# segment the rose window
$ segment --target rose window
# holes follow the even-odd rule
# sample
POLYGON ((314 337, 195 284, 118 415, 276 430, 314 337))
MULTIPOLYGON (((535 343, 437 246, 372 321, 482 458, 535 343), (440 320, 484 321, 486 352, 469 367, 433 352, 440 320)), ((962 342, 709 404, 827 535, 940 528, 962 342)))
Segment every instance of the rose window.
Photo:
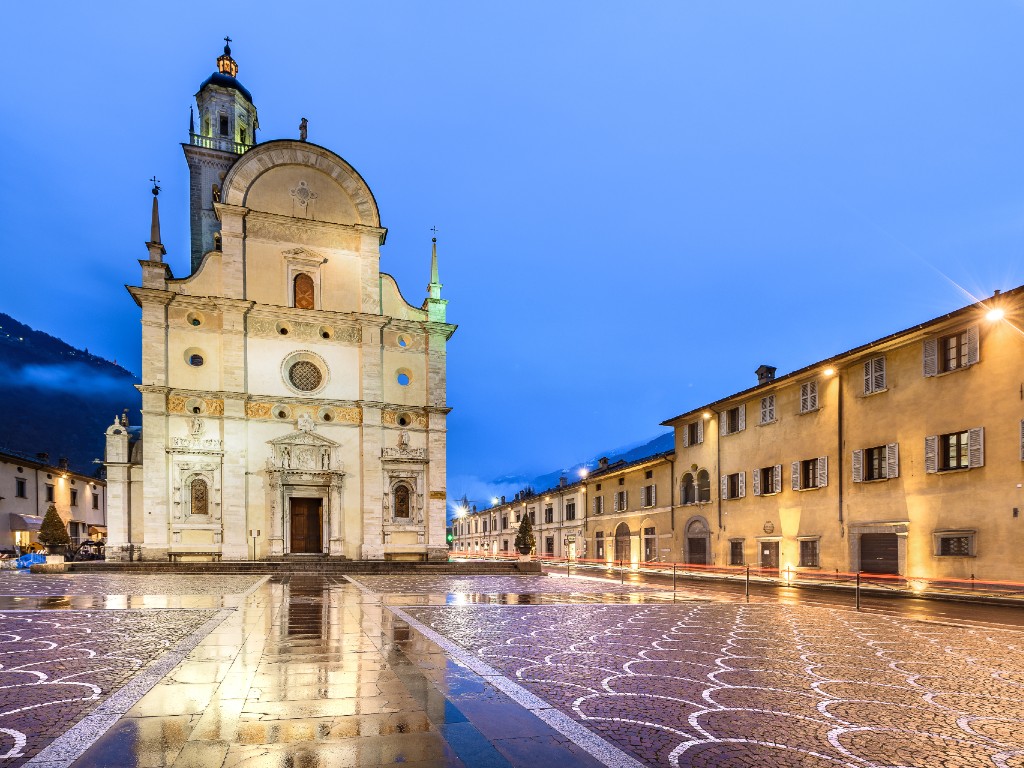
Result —
POLYGON ((319 388, 322 382, 323 378, 321 371, 315 364, 306 360, 300 360, 292 365, 289 370, 289 379, 292 385, 298 390, 308 392, 313 391, 319 388))

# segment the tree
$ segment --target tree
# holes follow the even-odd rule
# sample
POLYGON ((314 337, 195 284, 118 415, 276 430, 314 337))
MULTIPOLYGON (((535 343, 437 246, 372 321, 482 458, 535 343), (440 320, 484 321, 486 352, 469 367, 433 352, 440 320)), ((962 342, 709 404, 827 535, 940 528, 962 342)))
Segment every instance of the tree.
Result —
POLYGON ((522 554, 528 554, 534 550, 536 543, 535 537, 533 533, 531 519, 529 513, 524 513, 522 520, 515 538, 515 548, 522 554))
POLYGON ((57 547, 66 547, 71 545, 71 540, 64 523, 59 515, 55 505, 51 504, 48 509, 41 525, 38 537, 39 542, 49 549, 57 547))

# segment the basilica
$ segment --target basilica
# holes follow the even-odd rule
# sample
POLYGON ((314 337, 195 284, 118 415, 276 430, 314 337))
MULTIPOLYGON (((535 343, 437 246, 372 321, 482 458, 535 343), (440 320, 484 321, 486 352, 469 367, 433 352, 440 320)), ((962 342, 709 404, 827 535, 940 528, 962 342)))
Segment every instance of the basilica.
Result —
POLYGON ((141 266, 141 285, 128 287, 142 320, 141 429, 119 415, 105 432, 108 491, 108 559, 223 560, 326 557, 374 560, 446 560, 446 343, 457 327, 446 322, 434 242, 426 296, 419 307, 407 303, 393 277, 379 270, 385 234, 373 194, 363 178, 340 156, 306 140, 306 120, 299 126, 299 138, 256 142, 257 112, 250 93, 237 79, 238 67, 227 44, 214 72, 201 84, 184 154, 190 174, 191 275, 176 279, 164 259, 155 182, 151 234, 141 266))

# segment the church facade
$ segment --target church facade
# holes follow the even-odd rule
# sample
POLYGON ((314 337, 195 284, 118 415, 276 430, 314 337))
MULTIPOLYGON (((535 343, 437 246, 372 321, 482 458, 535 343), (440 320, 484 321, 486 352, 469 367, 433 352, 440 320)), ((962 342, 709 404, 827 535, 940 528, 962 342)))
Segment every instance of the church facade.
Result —
POLYGON ((191 275, 175 279, 164 259, 154 185, 153 224, 140 286, 128 287, 142 314, 142 433, 117 419, 107 430, 108 558, 202 560, 324 556, 363 559, 433 560, 446 558, 446 345, 456 326, 447 323, 434 243, 427 296, 419 307, 406 303, 394 278, 380 271, 380 250, 386 236, 372 192, 358 173, 337 154, 306 141, 304 119, 299 140, 254 141, 258 121, 250 93, 236 80, 237 66, 227 45, 216 70, 196 94, 198 117, 183 148, 190 171, 191 275))

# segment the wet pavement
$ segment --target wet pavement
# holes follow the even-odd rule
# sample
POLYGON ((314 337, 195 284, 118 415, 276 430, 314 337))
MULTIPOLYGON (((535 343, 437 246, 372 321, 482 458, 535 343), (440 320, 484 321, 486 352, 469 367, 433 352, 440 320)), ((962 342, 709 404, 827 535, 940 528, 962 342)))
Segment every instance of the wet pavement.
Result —
POLYGON ((31 610, 1 611, 0 686, 0 764, 44 766, 188 766, 312 768, 316 766, 599 766, 1024 766, 1024 635, 986 612, 985 623, 922 621, 911 609, 906 616, 755 596, 750 602, 697 585, 673 591, 661 585, 546 576, 245 576, 233 581, 182 576, 112 575, 20 577, 0 584, 3 600, 36 601, 31 610))

